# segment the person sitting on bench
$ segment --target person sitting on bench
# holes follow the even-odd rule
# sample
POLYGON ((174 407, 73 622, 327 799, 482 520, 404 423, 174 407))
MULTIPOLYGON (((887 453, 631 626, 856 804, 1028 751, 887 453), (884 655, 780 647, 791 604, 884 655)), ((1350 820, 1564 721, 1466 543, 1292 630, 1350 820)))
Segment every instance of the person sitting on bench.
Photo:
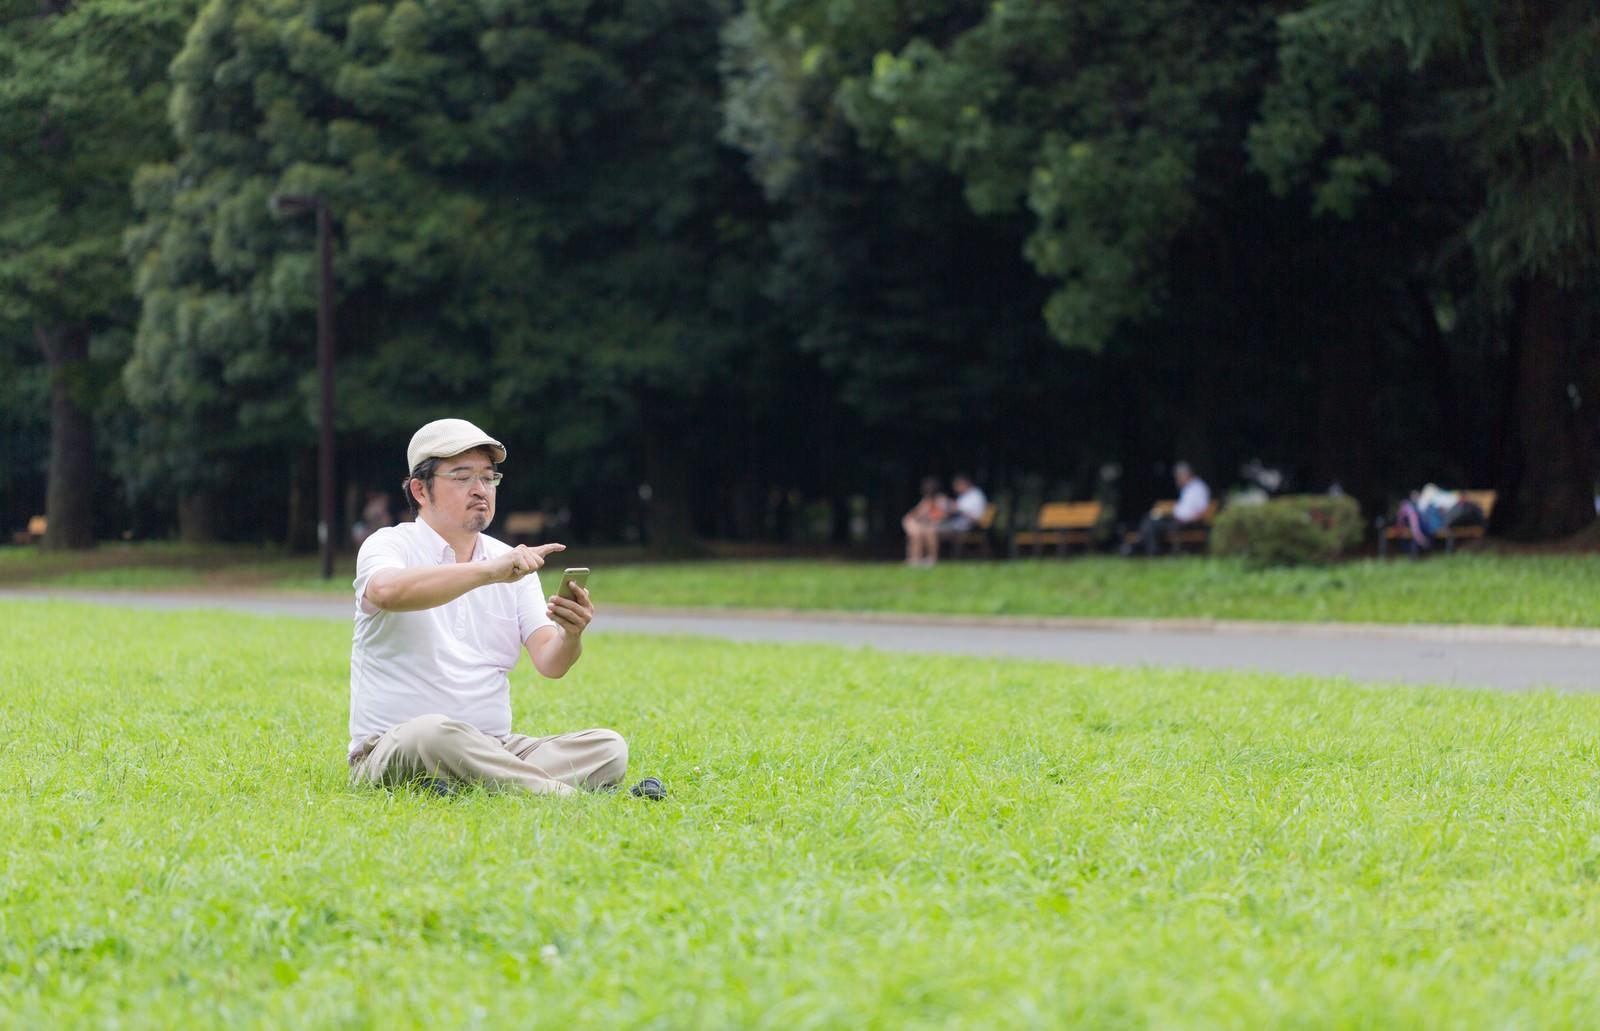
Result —
POLYGON ((1209 511, 1212 493, 1205 481, 1196 475, 1188 462, 1180 460, 1173 465, 1174 480, 1179 489, 1179 496, 1170 516, 1157 516, 1153 511, 1144 517, 1139 528, 1137 543, 1124 543, 1121 550, 1124 556, 1132 556, 1140 551, 1149 556, 1155 556, 1162 541, 1175 530, 1203 519, 1209 511))

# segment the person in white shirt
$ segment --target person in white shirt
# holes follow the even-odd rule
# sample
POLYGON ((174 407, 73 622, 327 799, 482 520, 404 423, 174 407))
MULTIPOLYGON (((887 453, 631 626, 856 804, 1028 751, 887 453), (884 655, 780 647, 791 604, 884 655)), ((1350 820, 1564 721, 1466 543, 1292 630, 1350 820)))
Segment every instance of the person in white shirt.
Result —
MULTIPOLYGON (((541 676, 560 679, 581 658, 583 634, 595 615, 587 590, 574 584, 572 598, 542 595, 537 573, 550 555, 565 549, 560 543, 512 547, 484 533, 493 518, 505 447, 466 420, 444 418, 420 427, 410 442, 404 491, 417 519, 374 531, 360 547, 354 584, 356 610, 351 662, 349 766, 354 783, 390 785, 418 781, 444 793, 469 782, 557 795, 618 785, 627 773, 628 748, 620 734, 604 728, 536 738, 512 732, 508 674, 525 649, 541 676)), ((633 793, 655 798, 661 796, 659 780, 648 778, 633 793)))
POLYGON ((951 481, 956 494, 953 504, 955 511, 944 520, 942 528, 950 532, 964 532, 979 526, 986 512, 988 503, 985 493, 965 474, 957 474, 951 481))
POLYGON ((966 473, 958 473, 952 479, 952 486, 956 494, 954 500, 945 502, 947 513, 937 527, 929 553, 928 565, 937 561, 939 538, 950 537, 975 529, 980 526, 987 511, 988 502, 985 494, 966 473))
POLYGON ((907 538, 907 564, 915 566, 931 566, 937 562, 941 537, 969 530, 979 525, 987 511, 987 497, 966 474, 962 473, 951 478, 957 496, 953 500, 942 493, 937 493, 937 481, 930 478, 923 481, 923 499, 903 519, 902 526, 907 538))
POLYGON ((1171 532, 1182 526, 1193 524, 1206 518, 1210 513, 1211 495, 1209 486, 1195 473, 1187 461, 1177 461, 1173 467, 1174 480, 1179 489, 1179 494, 1170 516, 1159 516, 1152 512, 1144 516, 1139 528, 1137 545, 1126 543, 1122 546, 1122 555, 1129 556, 1142 552, 1150 556, 1156 555, 1160 545, 1171 532))

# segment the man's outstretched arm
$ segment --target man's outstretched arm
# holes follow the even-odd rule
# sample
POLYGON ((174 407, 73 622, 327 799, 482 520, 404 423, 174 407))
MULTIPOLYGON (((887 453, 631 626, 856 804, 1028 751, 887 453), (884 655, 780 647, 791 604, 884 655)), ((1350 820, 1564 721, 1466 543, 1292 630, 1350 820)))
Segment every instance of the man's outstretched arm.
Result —
POLYGON ((546 544, 531 548, 521 545, 492 560, 410 568, 386 568, 373 573, 366 585, 364 595, 366 601, 377 608, 395 612, 418 611, 437 607, 452 601, 471 590, 494 583, 515 583, 542 567, 546 554, 566 549, 563 544, 546 544))

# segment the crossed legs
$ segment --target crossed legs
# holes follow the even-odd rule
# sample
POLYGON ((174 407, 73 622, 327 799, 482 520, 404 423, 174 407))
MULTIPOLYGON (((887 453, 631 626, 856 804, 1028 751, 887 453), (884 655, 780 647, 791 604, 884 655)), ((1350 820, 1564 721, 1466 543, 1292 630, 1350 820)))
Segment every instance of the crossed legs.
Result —
POLYGON ((620 783, 626 774, 628 751, 625 740, 613 730, 597 729, 537 738, 514 734, 503 742, 466 723, 435 714, 417 717, 365 742, 364 752, 351 768, 353 783, 391 785, 426 776, 442 779, 516 788, 539 794, 571 795, 576 788, 599 789, 620 783))

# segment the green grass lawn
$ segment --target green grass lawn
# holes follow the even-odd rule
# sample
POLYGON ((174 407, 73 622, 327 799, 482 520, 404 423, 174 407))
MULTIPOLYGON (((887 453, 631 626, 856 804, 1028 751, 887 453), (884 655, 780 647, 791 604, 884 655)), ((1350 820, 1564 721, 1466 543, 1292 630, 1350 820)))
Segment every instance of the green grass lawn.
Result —
POLYGON ((51 602, 0 604, 0 829, 0 1026, 833 1028, 1592 1027, 1600 1023, 1600 698, 1358 686, 1306 678, 1098 669, 604 635, 566 681, 540 682, 524 662, 513 679, 517 724, 532 732, 612 725, 631 740, 634 777, 657 773, 673 793, 660 805, 612 795, 561 800, 471 792, 455 799, 347 788, 343 768, 349 627, 336 622, 128 611, 51 602))
POLYGON ((1137 560, 1114 558, 947 563, 928 569, 898 565, 793 561, 597 567, 589 585, 598 597, 617 604, 710 605, 992 615, 1495 624, 1600 627, 1600 556, 1545 558, 1463 555, 1423 562, 1355 561, 1325 569, 1287 569, 1249 572, 1233 561, 1201 557, 1137 560))
MULTIPOLYGON (((595 568, 590 587, 604 604, 1103 618, 1172 618, 1600 627, 1600 555, 1526 556, 1475 553, 1413 561, 1356 560, 1328 568, 1248 571, 1234 561, 1199 557, 1133 560, 1103 557, 985 562, 947 562, 933 568, 909 568, 897 563, 805 559, 644 563, 632 554, 574 548, 554 561, 595 568)), ((27 549, 0 549, 0 586, 35 585, 111 589, 234 588, 347 592, 353 574, 353 557, 342 556, 332 582, 319 579, 316 557, 286 558, 268 549, 188 549, 172 545, 114 545, 66 556, 27 549)))
MULTIPOLYGON (((173 542, 104 542, 92 549, 73 551, 45 551, 35 547, 0 547, 0 586, 37 585, 94 588, 280 587, 290 585, 326 587, 318 577, 320 562, 316 556, 287 556, 282 548, 271 546, 192 545, 173 542)), ((353 574, 353 556, 346 556, 339 571, 347 585, 353 574)))

